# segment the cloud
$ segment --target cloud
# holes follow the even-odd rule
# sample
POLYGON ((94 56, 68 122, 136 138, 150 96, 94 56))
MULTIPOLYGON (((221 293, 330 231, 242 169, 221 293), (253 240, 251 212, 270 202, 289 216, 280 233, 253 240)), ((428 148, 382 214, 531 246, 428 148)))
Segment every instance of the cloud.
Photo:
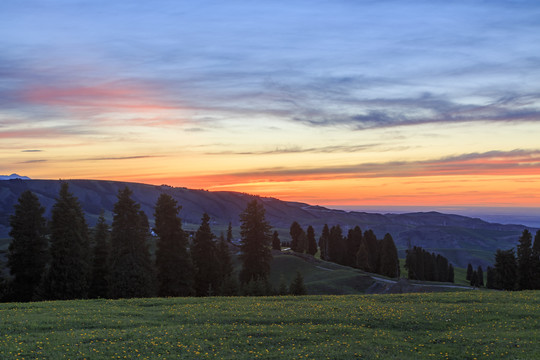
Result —
POLYGON ((248 151, 242 152, 231 151, 211 152, 206 155, 273 155, 299 153, 349 153, 360 152, 374 147, 380 144, 366 144, 364 145, 340 145, 319 147, 305 148, 299 146, 293 147, 275 148, 274 150, 260 151, 248 151))
POLYGON ((141 155, 139 156, 132 156, 112 157, 106 157, 94 158, 78 159, 78 161, 100 161, 119 160, 133 160, 138 159, 155 158, 160 156, 145 155, 141 155))
POLYGON ((29 160, 21 162, 18 163, 20 164, 29 164, 36 163, 47 162, 47 160, 41 159, 37 159, 33 160, 29 160))
POLYGON ((529 150, 517 149, 512 151, 493 151, 482 153, 470 153, 422 161, 397 161, 378 163, 365 163, 335 166, 296 168, 283 167, 256 169, 246 172, 228 173, 208 177, 218 182, 259 181, 278 181, 282 182, 310 180, 320 180, 364 178, 405 177, 422 177, 468 175, 527 175, 540 174, 540 150, 529 150))
POLYGON ((43 152, 43 150, 35 149, 29 149, 27 150, 21 150, 21 152, 27 152, 32 153, 39 152, 43 152))

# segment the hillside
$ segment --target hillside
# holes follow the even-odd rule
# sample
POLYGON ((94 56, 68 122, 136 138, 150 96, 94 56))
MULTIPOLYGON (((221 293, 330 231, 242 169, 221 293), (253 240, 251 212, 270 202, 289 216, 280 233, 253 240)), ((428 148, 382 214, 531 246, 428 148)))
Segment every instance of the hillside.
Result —
MULTIPOLYGON (((392 234, 402 258, 408 245, 416 245, 441 253, 457 266, 465 267, 468 262, 485 266, 493 262, 493 253, 498 248, 511 248, 515 245, 520 234, 525 227, 521 225, 505 225, 489 223, 479 219, 433 212, 401 214, 381 214, 336 210, 295 202, 287 202, 272 198, 260 198, 266 209, 267 219, 273 227, 279 231, 282 240, 288 240, 288 228, 293 221, 298 221, 302 226, 313 225, 318 237, 324 224, 341 225, 346 235, 348 228, 358 225, 364 230, 371 228, 380 239, 388 232, 392 234)), ((239 215, 254 196, 242 193, 230 192, 215 192, 133 183, 91 180, 67 180, 71 190, 80 200, 90 225, 94 224, 101 210, 105 210, 106 217, 112 219, 112 210, 119 189, 129 186, 133 192, 133 198, 140 203, 143 211, 152 219, 154 205, 160 193, 167 193, 177 200, 182 207, 180 214, 186 229, 196 229, 204 212, 208 213, 212 219, 212 229, 218 235, 231 221, 238 236, 239 215)), ((0 239, 9 237, 9 217, 20 194, 27 189, 36 193, 49 216, 60 186, 61 180, 15 180, 0 181, 0 239)), ((7 242, 3 241, 0 245, 0 250, 7 248, 7 242)))

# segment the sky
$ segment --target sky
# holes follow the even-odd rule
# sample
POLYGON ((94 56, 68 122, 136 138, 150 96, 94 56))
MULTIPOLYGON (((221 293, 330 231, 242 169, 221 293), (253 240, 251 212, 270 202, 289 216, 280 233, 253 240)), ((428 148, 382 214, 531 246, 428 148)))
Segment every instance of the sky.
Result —
POLYGON ((38 179, 101 179, 161 184, 215 191, 232 190, 327 206, 370 207, 410 206, 439 207, 540 207, 540 1, 342 1, 152 1, 2 0, 0 4, 0 174, 16 173, 38 179))

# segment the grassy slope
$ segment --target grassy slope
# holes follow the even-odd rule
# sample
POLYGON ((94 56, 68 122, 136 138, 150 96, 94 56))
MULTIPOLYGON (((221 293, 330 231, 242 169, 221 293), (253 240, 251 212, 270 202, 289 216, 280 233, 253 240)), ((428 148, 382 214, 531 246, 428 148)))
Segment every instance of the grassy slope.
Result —
POLYGON ((178 358, 187 359, 229 358, 242 359, 345 359, 368 358, 413 359, 443 358, 462 359, 486 358, 505 359, 527 359, 540 358, 540 348, 537 343, 540 324, 540 292, 499 292, 476 291, 463 293, 453 293, 359 296, 318 296, 296 297, 144 299, 109 301, 104 300, 49 302, 22 304, 0 304, 0 359, 109 359, 113 358, 168 359, 178 358))

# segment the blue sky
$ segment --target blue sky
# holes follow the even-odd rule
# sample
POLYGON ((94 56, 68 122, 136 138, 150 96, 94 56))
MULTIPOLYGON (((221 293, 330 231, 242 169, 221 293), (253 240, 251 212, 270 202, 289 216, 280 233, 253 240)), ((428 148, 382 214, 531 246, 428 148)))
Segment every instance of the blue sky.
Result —
MULTIPOLYGON (((323 199, 306 193, 293 196, 293 188, 307 186, 314 193, 328 190, 332 179, 371 177, 419 179, 417 191, 426 185, 425 177, 440 177, 444 173, 424 166, 463 159, 470 161, 458 170, 472 176, 502 176, 501 164, 535 184, 514 191, 533 192, 540 188, 537 134, 540 127, 540 2, 532 1, 216 1, 187 2, 171 1, 5 1, 0 4, 0 130, 0 172, 47 178, 70 177, 127 179, 136 181, 165 182, 216 189, 237 189, 298 199, 351 204, 374 199, 337 196, 323 199), (471 171, 472 167, 488 158, 479 171, 471 171), (245 174, 259 174, 248 180, 245 174)), ((467 191, 453 194, 460 205, 466 204, 467 191)), ((496 179, 502 187, 516 178, 496 179)), ((351 192, 360 192, 363 185, 356 181, 351 192)), ((517 201, 526 206, 525 201, 513 198, 500 205, 517 201)), ((446 178, 439 181, 450 183, 461 180, 446 178)), ((415 189, 401 186, 413 196, 415 189)), ((383 203, 400 200, 395 195, 383 203)), ((489 202, 486 193, 480 203, 489 202)), ((427 193, 424 204, 431 204, 427 193)))

